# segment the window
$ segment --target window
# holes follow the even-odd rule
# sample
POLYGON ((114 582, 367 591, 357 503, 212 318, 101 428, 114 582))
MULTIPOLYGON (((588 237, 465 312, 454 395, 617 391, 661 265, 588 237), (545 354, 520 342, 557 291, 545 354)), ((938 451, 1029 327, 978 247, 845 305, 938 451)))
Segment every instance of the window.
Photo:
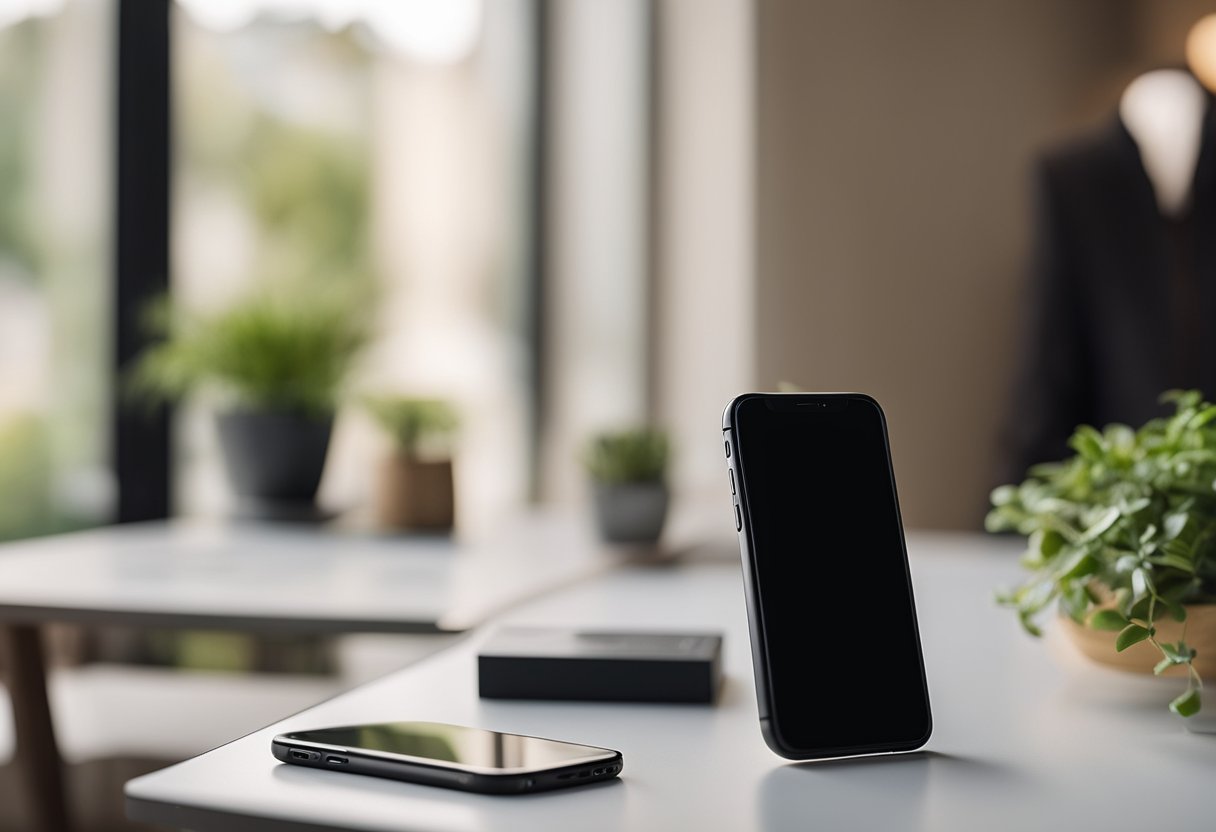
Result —
POLYGON ((109 363, 111 293, 109 237, 111 146, 112 3, 101 0, 5 0, 0 3, 0 171, 0 541, 110 521, 114 504, 114 486, 108 451, 112 378, 109 363))
MULTIPOLYGON (((367 502, 384 440, 357 406, 359 395, 395 392, 450 398, 463 417, 456 481, 462 524, 491 517, 526 498, 529 468, 530 358, 530 170, 534 4, 526 0, 375 3, 261 1, 220 4, 181 1, 174 22, 175 171, 172 292, 177 300, 201 309, 223 305, 261 285, 304 278, 373 284, 377 293, 376 339, 351 383, 352 403, 341 412, 320 495, 323 506, 340 512, 367 502)), ((193 403, 178 412, 178 511, 189 514, 222 514, 232 509, 211 419, 212 409, 193 403)))

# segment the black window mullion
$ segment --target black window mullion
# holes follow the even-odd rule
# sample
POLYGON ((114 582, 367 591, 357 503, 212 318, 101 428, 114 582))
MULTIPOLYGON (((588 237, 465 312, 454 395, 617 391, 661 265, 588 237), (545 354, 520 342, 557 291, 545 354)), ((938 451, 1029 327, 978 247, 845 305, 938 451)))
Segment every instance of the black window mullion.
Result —
POLYGON ((149 301, 168 293, 170 266, 171 88, 170 61, 170 0, 117 0, 116 125, 116 149, 114 235, 114 360, 113 461, 117 486, 117 522, 127 522, 166 518, 171 507, 170 444, 170 409, 132 404, 123 393, 123 375, 130 363, 151 340, 142 325, 142 313, 149 301))

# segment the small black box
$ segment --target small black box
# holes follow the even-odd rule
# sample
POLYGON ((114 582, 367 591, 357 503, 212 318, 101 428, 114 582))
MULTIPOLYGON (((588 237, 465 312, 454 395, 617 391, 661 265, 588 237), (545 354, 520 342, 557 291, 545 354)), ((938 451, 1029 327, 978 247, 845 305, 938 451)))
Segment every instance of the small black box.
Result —
POLYGON ((565 700, 713 703, 719 686, 722 637, 714 633, 584 632, 565 629, 508 627, 495 632, 482 647, 478 656, 480 696, 486 698, 565 700))

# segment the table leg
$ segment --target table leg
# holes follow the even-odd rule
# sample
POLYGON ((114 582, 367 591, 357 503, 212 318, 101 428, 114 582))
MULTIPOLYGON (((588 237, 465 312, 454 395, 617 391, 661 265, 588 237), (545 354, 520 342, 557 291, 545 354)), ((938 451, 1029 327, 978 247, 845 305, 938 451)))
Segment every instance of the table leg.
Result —
POLYGON ((55 740, 46 685, 46 667, 39 628, 35 625, 0 624, 0 635, 7 658, 8 686, 12 706, 15 741, 14 768, 22 781, 32 827, 40 832, 65 832, 69 829, 62 763, 55 740))

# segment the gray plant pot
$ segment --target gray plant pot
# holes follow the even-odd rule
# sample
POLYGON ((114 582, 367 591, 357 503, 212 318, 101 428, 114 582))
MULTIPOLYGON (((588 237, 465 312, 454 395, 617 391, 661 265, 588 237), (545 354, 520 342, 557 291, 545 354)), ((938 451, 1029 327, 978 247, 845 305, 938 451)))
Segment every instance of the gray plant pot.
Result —
POLYGON ((594 495, 597 518, 601 537, 607 542, 617 544, 655 544, 660 538, 668 510, 669 491, 665 483, 653 482, 611 484, 594 482, 594 495))
POLYGON ((332 430, 333 417, 319 418, 286 411, 265 411, 243 410, 221 413, 217 418, 220 442, 230 483, 237 495, 270 504, 312 505, 320 482, 332 430))

